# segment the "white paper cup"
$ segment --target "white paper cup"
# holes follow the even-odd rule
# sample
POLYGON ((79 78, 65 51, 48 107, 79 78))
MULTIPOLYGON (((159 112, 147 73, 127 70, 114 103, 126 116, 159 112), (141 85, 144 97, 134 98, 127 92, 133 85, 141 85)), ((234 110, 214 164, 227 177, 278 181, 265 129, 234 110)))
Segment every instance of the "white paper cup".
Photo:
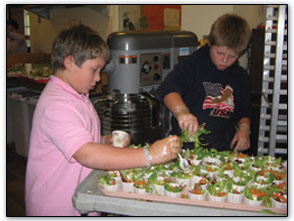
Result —
POLYGON ((273 198, 271 198, 272 202, 272 207, 275 208, 283 208, 283 209, 287 208, 287 203, 283 203, 279 202, 273 198))
POLYGON ((134 191, 134 183, 132 182, 122 182, 122 191, 125 192, 133 193, 134 191))
POLYGON ((128 135, 129 136, 127 132, 119 130, 116 130, 112 132, 113 146, 120 147, 124 147, 125 144, 128 139, 128 135))
POLYGON ((153 192, 154 192, 159 195, 162 196, 164 195, 164 186, 162 185, 154 184, 154 188, 153 192))
POLYGON ((200 176, 194 175, 191 180, 191 185, 195 184, 193 183, 198 183, 202 178, 203 180, 203 176, 200 176))
POLYGON ((212 195, 208 193, 208 200, 210 201, 221 202, 225 202, 227 198, 227 196, 212 196, 212 195))
POLYGON ((251 200, 244 196, 244 202, 246 205, 255 206, 262 206, 264 200, 256 201, 258 200, 254 201, 256 200, 251 200))
POLYGON ((177 198, 181 198, 182 192, 170 192, 166 190, 164 190, 164 195, 167 197, 177 198))
POLYGON ((198 200, 206 200, 206 194, 207 192, 206 189, 204 194, 195 194, 189 191, 188 194, 189 199, 198 200))
POLYGON ((193 159, 192 163, 193 161, 193 165, 197 166, 198 165, 204 160, 201 160, 193 159))
POLYGON ((241 201, 242 203, 244 197, 244 193, 242 194, 228 193, 227 197, 227 201, 230 203, 237 204, 241 204, 241 201))
POLYGON ((120 187, 119 183, 118 183, 114 185, 101 184, 104 190, 111 191, 117 191, 121 188, 120 187))
POLYGON ((234 176, 234 170, 233 169, 231 170, 226 170, 225 169, 224 174, 229 176, 231 178, 235 177, 234 176))
MULTIPOLYGON (((177 198, 181 198, 182 194, 182 191, 178 192, 171 192, 167 190, 164 188, 164 195, 168 197, 177 198)), ((174 183, 170 183, 171 186, 174 187, 178 186, 179 188, 180 184, 174 183)))
POLYGON ((30 73, 32 70, 32 63, 25 63, 25 71, 26 73, 30 73))
POLYGON ((246 187, 245 185, 240 185, 232 184, 232 188, 238 191, 239 192, 244 191, 246 187))
POLYGON ((145 190, 147 189, 142 189, 135 187, 134 188, 134 192, 138 194, 146 195, 150 195, 151 193, 150 191, 149 193, 145 190))
POLYGON ((191 183, 191 178, 185 179, 180 178, 176 177, 175 176, 175 181, 177 184, 181 184, 182 186, 185 185, 188 187, 190 187, 191 183))

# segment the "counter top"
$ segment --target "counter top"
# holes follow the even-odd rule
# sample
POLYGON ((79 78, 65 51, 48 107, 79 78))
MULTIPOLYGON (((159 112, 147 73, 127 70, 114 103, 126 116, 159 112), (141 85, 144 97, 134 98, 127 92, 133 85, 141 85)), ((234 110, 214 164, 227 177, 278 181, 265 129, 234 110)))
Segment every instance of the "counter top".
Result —
POLYGON ((30 79, 18 77, 7 77, 7 83, 13 84, 29 88, 30 89, 40 91, 40 92, 45 88, 46 84, 44 83, 38 83, 30 79))

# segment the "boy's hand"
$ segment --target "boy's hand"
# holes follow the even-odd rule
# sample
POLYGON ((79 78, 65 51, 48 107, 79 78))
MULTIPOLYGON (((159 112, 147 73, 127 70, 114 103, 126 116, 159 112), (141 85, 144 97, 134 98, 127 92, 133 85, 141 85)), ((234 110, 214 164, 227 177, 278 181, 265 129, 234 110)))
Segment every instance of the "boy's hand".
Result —
POLYGON ((231 146, 234 146, 236 144, 234 151, 243 151, 249 149, 250 145, 250 138, 249 133, 250 135, 250 129, 247 127, 240 127, 236 133, 231 143, 231 146))
POLYGON ((188 129, 188 135, 191 136, 195 134, 197 132, 199 125, 197 117, 192 114, 189 112, 181 112, 177 114, 176 117, 178 121, 179 126, 183 132, 184 131, 187 129, 188 129))
POLYGON ((152 144, 148 149, 151 160, 151 164, 154 165, 165 163, 170 161, 171 160, 176 158, 178 153, 181 152, 180 138, 177 136, 173 135, 157 141, 152 144))

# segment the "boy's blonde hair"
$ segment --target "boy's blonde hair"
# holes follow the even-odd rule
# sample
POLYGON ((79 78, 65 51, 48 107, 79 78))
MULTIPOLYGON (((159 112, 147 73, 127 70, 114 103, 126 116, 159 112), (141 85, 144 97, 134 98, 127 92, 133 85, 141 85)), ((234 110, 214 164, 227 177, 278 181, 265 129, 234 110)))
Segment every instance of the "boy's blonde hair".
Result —
POLYGON ((54 41, 52 48, 51 61, 52 68, 55 73, 58 69, 65 70, 64 63, 64 59, 69 55, 73 56, 75 61, 76 65, 80 67, 85 61, 89 59, 93 59, 99 57, 103 59, 107 62, 109 60, 110 54, 109 49, 105 41, 100 37, 98 33, 87 26, 80 24, 74 24, 76 25, 70 27, 70 28, 66 29, 59 34, 54 41))
POLYGON ((214 45, 221 46, 225 46, 230 48, 235 51, 238 55, 242 55, 247 49, 251 35, 251 30, 246 20, 239 16, 232 14, 224 14, 217 19, 213 24, 208 38, 211 46, 214 45))

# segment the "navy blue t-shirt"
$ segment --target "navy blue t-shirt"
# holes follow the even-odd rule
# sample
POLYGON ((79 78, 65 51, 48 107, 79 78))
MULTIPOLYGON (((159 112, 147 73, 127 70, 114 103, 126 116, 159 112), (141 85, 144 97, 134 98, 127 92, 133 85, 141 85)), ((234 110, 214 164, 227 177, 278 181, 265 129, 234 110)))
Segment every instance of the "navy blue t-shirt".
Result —
MULTIPOLYGON (((174 66, 174 68, 167 76, 161 84, 157 92, 162 103, 164 98, 168 93, 175 92, 179 93, 192 114, 198 118, 199 124, 206 123, 206 129, 211 132, 207 135, 202 135, 203 140, 200 141, 204 144, 208 143, 208 148, 214 148, 218 150, 230 150, 230 144, 236 131, 236 126, 241 118, 246 117, 251 118, 250 84, 249 77, 246 71, 239 65, 237 61, 231 66, 224 70, 217 69, 210 57, 210 47, 207 45, 194 52, 191 56, 190 56, 174 66)), ((176 119, 173 116, 171 120, 172 128, 171 134, 181 135, 181 131, 176 119)))

